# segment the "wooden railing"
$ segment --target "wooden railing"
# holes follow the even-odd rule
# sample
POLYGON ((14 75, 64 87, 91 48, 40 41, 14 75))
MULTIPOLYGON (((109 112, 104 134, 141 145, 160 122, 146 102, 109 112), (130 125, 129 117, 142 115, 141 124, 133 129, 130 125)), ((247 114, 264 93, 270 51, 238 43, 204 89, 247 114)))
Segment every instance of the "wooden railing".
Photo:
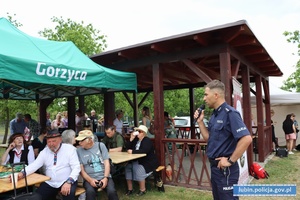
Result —
POLYGON ((252 126, 252 130, 257 130, 253 133, 252 137, 253 139, 254 157, 254 161, 264 162, 265 160, 269 155, 272 151, 272 131, 271 126, 263 126, 263 131, 260 133, 257 126, 252 126), (262 144, 264 145, 261 145, 262 144))
POLYGON ((170 176, 165 176, 164 183, 172 185, 193 188, 211 190, 210 175, 210 166, 209 162, 205 153, 206 147, 206 143, 204 140, 194 139, 169 139, 161 139, 164 145, 165 163, 167 167, 166 170, 171 167, 172 172, 170 176), (170 165, 170 167, 167 166, 170 165))

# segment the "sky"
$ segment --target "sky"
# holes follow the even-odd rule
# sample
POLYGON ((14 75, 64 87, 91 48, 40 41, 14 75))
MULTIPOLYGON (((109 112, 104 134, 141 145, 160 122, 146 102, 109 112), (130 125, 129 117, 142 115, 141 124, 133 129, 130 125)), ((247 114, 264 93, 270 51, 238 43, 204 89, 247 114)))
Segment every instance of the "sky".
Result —
POLYGON ((283 35, 283 31, 294 31, 300 29, 298 20, 300 19, 300 0, 294 0, 194 0, 153 0, 149 1, 137 0, 88 0, 84 1, 72 0, 54 0, 50 1, 32 0, 1 0, 0 7, 0 17, 14 16, 12 17, 24 26, 19 29, 32 36, 39 37, 38 32, 45 28, 49 28, 53 29, 55 25, 51 20, 52 17, 61 17, 65 20, 69 18, 73 21, 79 22, 83 21, 85 25, 92 24, 95 29, 100 30, 102 34, 106 35, 108 47, 106 50, 111 50, 157 39, 184 33, 234 22, 241 20, 246 20, 249 26, 257 38, 280 68, 284 75, 280 78, 270 78, 271 84, 278 87, 282 86, 282 81, 286 79, 295 70, 295 66, 300 57, 294 54, 298 51, 295 44, 288 43, 283 35))

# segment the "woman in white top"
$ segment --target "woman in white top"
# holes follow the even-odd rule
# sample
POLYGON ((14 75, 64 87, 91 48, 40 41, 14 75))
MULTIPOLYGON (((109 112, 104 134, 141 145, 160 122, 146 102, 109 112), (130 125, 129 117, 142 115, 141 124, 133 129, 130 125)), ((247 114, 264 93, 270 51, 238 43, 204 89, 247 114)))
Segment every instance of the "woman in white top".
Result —
POLYGON ((121 120, 123 117, 123 111, 121 110, 117 110, 115 114, 116 114, 116 117, 114 121, 113 120, 113 124, 115 127, 117 132, 121 133, 122 135, 123 131, 122 132, 123 128, 123 121, 121 120))
POLYGON ((63 121, 62 122, 62 117, 60 113, 59 112, 56 116, 56 119, 52 121, 51 125, 51 129, 65 128, 65 125, 63 121))
POLYGON ((146 126, 148 129, 147 136, 150 138, 154 138, 154 133, 150 132, 150 130, 152 119, 150 112, 150 111, 149 107, 145 106, 144 106, 142 110, 142 114, 143 116, 142 121, 142 125, 146 126))

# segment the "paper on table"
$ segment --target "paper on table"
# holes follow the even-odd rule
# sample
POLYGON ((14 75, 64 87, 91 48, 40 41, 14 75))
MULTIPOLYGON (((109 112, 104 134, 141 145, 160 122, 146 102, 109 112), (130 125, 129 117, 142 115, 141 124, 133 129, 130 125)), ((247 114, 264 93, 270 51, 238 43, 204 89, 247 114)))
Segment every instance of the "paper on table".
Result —
POLYGON ((12 173, 11 176, 11 181, 13 188, 14 186, 14 182, 15 180, 15 185, 17 188, 18 180, 18 173, 12 173), (13 177, 14 174, 14 179, 13 177))

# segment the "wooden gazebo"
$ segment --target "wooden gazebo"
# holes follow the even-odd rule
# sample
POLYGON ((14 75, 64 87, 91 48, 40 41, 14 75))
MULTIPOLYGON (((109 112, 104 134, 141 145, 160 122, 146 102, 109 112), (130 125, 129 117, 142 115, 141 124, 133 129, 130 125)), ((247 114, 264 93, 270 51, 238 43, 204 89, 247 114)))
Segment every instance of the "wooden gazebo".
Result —
MULTIPOLYGON (((250 91, 256 95, 258 128, 258 143, 263 145, 258 145, 259 161, 264 161, 271 151, 271 147, 270 126, 271 126, 270 115, 269 76, 282 76, 283 74, 266 50, 255 36, 245 20, 241 20, 236 22, 190 32, 138 44, 102 53, 91 57, 93 61, 107 67, 118 70, 137 73, 138 92, 153 92, 155 124, 155 129, 156 133, 161 133, 164 131, 163 124, 164 103, 163 90, 174 89, 188 88, 190 92, 190 96, 189 100, 191 117, 195 109, 193 89, 198 87, 202 87, 208 82, 213 79, 219 79, 226 85, 226 100, 229 104, 233 105, 232 92, 232 78, 237 79, 242 85, 242 92, 243 98, 242 102, 244 121, 247 126, 251 131, 251 116, 250 91), (250 83, 254 83, 256 87, 256 91, 250 90, 250 83), (265 112, 266 120, 266 126, 264 123, 263 112, 265 112), (262 98, 262 89, 263 87, 265 99, 262 98)), ((164 142, 163 134, 156 134, 155 141, 155 145, 156 151, 159 156, 161 163, 165 164, 164 146, 164 142)), ((135 111, 135 118, 137 118, 138 103, 134 97, 134 101, 130 103, 135 111)), ((111 100, 105 102, 105 108, 107 111, 115 108, 111 100)), ((248 164, 250 165, 253 161, 252 146, 248 150, 248 164)), ((114 94, 105 93, 105 101, 113 98, 114 94)), ((113 116, 106 118, 108 123, 113 121, 113 116)), ((195 138, 194 126, 192 128, 192 138, 195 138)))

